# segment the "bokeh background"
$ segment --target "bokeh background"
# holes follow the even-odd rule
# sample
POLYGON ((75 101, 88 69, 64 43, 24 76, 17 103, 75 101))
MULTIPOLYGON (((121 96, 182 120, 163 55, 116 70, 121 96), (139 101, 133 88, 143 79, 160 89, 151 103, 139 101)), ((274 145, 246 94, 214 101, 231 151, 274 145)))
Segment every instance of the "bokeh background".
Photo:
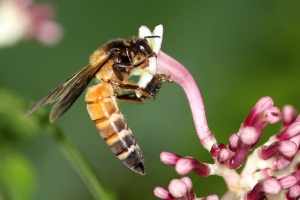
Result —
MULTIPOLYGON (((61 24, 64 30, 64 37, 60 43, 51 47, 32 41, 24 41, 12 47, 0 48, 0 88, 14 91, 18 96, 9 101, 13 104, 21 99, 31 102, 27 106, 32 104, 69 76, 87 64, 89 55, 97 48, 110 39, 119 38, 128 38, 138 34, 138 27, 145 25, 152 29, 159 24, 164 25, 164 36, 162 50, 184 64, 194 76, 203 96, 209 125, 219 142, 227 143, 229 135, 237 131, 256 101, 263 96, 271 96, 279 108, 286 104, 291 104, 300 110, 299 76, 300 70, 300 1, 283 2, 279 1, 232 1, 228 2, 182 1, 139 1, 135 0, 129 1, 64 0, 38 1, 38 3, 51 3, 56 9, 56 21, 61 24)), ((102 182, 117 192, 119 199, 154 199, 153 190, 158 185, 166 187, 172 178, 179 177, 174 171, 173 167, 164 165, 159 161, 159 156, 162 151, 170 151, 182 155, 189 155, 205 162, 211 162, 208 152, 199 145, 187 100, 183 91, 178 85, 166 83, 155 101, 148 101, 142 105, 120 103, 121 108, 144 154, 146 165, 146 176, 140 176, 125 167, 111 152, 98 133, 86 110, 86 106, 82 95, 63 117, 56 122, 80 149, 102 182)), ((70 199, 75 200, 92 199, 91 195, 77 173, 53 140, 41 130, 14 142, 8 135, 10 128, 2 126, 1 134, 6 136, 1 138, 2 154, 13 156, 17 163, 25 162, 31 170, 31 175, 22 174, 11 178, 24 179, 28 176, 33 185, 31 199, 37 200, 70 199)), ((221 196, 226 190, 226 186, 220 177, 199 178, 191 174, 197 196, 203 196, 215 193, 221 196)), ((279 131, 280 125, 268 126, 264 134, 265 139, 279 131)), ((23 123, 21 118, 14 122, 16 127, 23 123)), ((0 123, 7 120, 6 116, 1 116, 0 123)), ((45 109, 50 110, 51 105, 45 109)))

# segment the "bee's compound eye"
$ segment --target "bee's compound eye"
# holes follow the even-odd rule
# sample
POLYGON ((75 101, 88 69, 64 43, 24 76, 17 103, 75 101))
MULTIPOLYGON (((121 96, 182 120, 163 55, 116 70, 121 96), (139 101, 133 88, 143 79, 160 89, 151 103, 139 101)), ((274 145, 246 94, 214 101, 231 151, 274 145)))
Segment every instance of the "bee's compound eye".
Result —
POLYGON ((141 51, 142 52, 147 55, 153 54, 151 53, 153 52, 149 45, 146 41, 142 41, 139 47, 141 51))
POLYGON ((144 56, 148 56, 152 54, 153 52, 153 51, 150 47, 146 39, 137 38, 133 38, 132 40, 131 38, 131 45, 132 43, 131 50, 131 51, 135 52, 139 52, 144 56))
POLYGON ((140 48, 141 51, 145 51, 145 48, 142 43, 139 48, 140 48))

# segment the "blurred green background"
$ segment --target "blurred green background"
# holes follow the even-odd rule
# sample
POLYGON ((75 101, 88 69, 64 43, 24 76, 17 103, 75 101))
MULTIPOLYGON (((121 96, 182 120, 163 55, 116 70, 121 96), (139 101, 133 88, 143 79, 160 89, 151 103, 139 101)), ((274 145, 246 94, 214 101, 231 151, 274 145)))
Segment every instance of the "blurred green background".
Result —
MULTIPOLYGON (((145 25, 152 29, 159 24, 164 25, 164 36, 162 50, 184 64, 194 76, 203 96, 209 125, 219 142, 227 143, 229 135, 237 131, 256 101, 263 96, 271 96, 279 108, 288 103, 300 109, 299 77, 300 67, 300 1, 283 2, 279 1, 233 1, 220 3, 204 1, 139 1, 53 0, 49 1, 56 9, 56 19, 64 28, 64 38, 57 46, 50 47, 31 41, 22 42, 13 47, 0 49, 0 88, 13 90, 19 96, 7 101, 13 104, 23 98, 31 102, 28 107, 69 76, 87 64, 89 55, 97 48, 110 39, 119 38, 127 38, 138 34, 138 27, 145 25)), ((188 104, 184 93, 178 85, 166 83, 155 101, 148 101, 142 105, 120 103, 121 108, 144 154, 146 165, 146 176, 140 176, 125 167, 111 152, 98 133, 86 110, 86 106, 82 95, 63 117, 56 122, 62 129, 79 147, 103 183, 116 191, 120 199, 154 199, 153 190, 158 185, 166 187, 172 178, 179 177, 172 166, 163 165, 158 158, 162 151, 170 151, 182 155, 188 155, 210 163, 209 154, 199 145, 188 104)), ((26 165, 31 171, 33 181, 32 200, 51 200, 56 199, 73 200, 92 199, 91 195, 76 172, 51 138, 41 130, 32 136, 10 143, 13 137, 1 137, 2 153, 19 162, 26 160, 26 165), (10 144, 8 148, 4 148, 5 144, 10 144)), ((197 196, 204 196, 210 194, 223 194, 226 190, 226 186, 220 177, 199 178, 191 174, 197 196)), ((267 128, 264 134, 266 138, 280 130, 278 125, 267 128)), ((22 117, 15 121, 17 127, 27 128, 22 117)), ((13 129, 12 127, 2 127, 1 131, 13 129)), ((1 116, 0 123, 6 120, 6 116, 1 116)), ((23 113, 26 109, 24 105, 19 108, 23 113)), ((24 179, 23 174, 17 178, 24 179)))

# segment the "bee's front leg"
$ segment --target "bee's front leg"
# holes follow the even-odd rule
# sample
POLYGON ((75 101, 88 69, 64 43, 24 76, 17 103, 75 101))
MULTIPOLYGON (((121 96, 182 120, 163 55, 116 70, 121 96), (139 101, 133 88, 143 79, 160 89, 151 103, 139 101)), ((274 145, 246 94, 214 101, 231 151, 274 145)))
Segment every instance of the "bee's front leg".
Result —
POLYGON ((172 81, 169 76, 162 74, 156 74, 147 84, 145 88, 139 88, 139 90, 138 90, 142 95, 143 96, 150 99, 155 99, 155 97, 158 93, 160 89, 161 88, 163 83, 167 80, 168 82, 172 82, 172 81))

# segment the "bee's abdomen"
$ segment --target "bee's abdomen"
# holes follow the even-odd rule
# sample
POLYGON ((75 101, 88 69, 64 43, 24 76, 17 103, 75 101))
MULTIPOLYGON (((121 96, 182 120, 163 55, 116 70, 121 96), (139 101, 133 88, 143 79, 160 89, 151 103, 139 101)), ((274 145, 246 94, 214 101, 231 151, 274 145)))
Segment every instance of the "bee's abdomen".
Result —
POLYGON ((113 113, 110 118, 103 117, 103 119, 94 120, 95 124, 101 135, 109 146, 114 154, 128 167, 135 171, 139 173, 144 174, 143 158, 139 148, 135 140, 131 131, 128 127, 126 122, 122 114, 118 113, 113 113))
POLYGON ((128 167, 134 171, 140 174, 144 174, 144 169, 143 158, 139 148, 123 116, 120 112, 116 103, 115 98, 113 94, 112 86, 108 83, 104 82, 90 88, 87 93, 86 98, 88 111, 97 128, 100 132, 101 137, 104 139, 111 149, 114 154, 128 167))

